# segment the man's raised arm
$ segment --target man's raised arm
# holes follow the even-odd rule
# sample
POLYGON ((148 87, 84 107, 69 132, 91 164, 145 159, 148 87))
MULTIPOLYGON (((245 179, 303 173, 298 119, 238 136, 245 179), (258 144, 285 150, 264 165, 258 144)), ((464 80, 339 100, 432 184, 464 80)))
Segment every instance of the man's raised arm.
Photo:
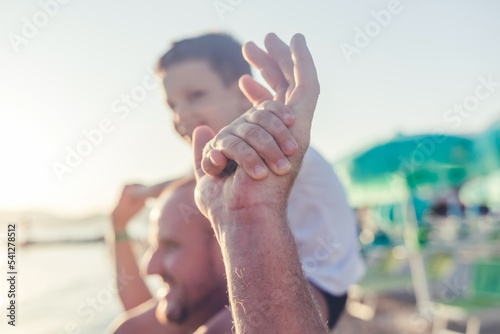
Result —
POLYGON ((127 185, 123 190, 119 200, 111 216, 113 231, 111 238, 107 241, 112 245, 115 260, 116 278, 117 287, 120 299, 125 310, 125 312, 151 299, 152 296, 140 272, 139 266, 132 247, 132 241, 128 236, 126 232, 126 227, 129 222, 144 206, 145 202, 145 198, 133 194, 145 186, 139 185, 127 185))

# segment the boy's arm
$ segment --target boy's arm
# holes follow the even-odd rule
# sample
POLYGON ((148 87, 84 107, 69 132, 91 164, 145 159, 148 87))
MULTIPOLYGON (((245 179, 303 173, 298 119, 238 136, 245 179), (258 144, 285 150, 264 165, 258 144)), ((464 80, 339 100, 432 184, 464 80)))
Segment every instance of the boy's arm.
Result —
POLYGON ((125 310, 127 311, 151 299, 152 295, 149 290, 145 282, 140 274, 140 270, 132 246, 132 241, 126 233, 126 226, 133 216, 141 210, 144 206, 145 199, 140 197, 138 198, 134 196, 134 191, 141 187, 140 185, 127 185, 123 190, 120 199, 111 216, 112 221, 113 233, 111 242, 114 252, 116 275, 116 282, 119 295, 125 310))

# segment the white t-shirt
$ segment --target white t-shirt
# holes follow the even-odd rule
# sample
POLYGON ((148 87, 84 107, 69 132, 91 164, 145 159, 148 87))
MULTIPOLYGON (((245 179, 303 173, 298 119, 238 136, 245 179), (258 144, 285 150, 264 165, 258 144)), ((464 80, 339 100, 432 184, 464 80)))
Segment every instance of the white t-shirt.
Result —
POLYGON ((301 261, 306 277, 319 288, 333 295, 343 295, 347 290, 348 286, 358 281, 364 275, 365 267, 358 248, 356 220, 353 212, 347 201, 344 190, 331 165, 313 148, 309 147, 306 153, 300 170, 290 194, 287 214, 289 223, 297 242, 301 261))

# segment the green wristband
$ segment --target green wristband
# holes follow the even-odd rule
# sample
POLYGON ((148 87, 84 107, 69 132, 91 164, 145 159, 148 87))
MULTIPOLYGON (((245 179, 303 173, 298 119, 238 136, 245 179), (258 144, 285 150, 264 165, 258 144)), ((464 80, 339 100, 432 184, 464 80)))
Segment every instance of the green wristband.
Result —
POLYGON ((121 231, 123 232, 116 233, 115 236, 115 241, 119 242, 117 241, 129 240, 130 238, 127 232, 125 231, 121 231))

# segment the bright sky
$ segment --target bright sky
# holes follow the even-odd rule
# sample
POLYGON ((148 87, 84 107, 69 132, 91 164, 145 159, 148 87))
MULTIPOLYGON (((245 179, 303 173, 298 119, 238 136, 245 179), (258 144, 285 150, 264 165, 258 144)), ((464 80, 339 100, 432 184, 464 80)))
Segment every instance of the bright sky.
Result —
POLYGON ((304 33, 318 68, 322 90, 313 127, 312 142, 331 162, 400 133, 432 132, 437 129, 455 133, 471 133, 481 131, 498 118, 500 96, 500 46, 498 42, 500 2, 495 0, 471 1, 462 0, 322 1, 205 0, 189 1, 152 0, 143 1, 123 0, 34 0, 16 1, 0 0, 0 209, 20 209, 35 208, 67 215, 78 215, 110 211, 123 184, 130 182, 154 183, 180 175, 191 166, 190 148, 178 138, 171 125, 171 117, 163 102, 162 89, 144 89, 154 83, 150 71, 172 41, 211 30, 225 30, 243 42, 253 40, 260 46, 266 33, 274 32, 287 41, 296 32, 304 33), (76 150, 78 146, 89 153, 79 161, 73 160, 74 167, 59 180, 53 168, 54 161, 65 165, 69 150, 76 150), (92 146, 84 147, 85 134, 100 127, 108 131, 101 137, 95 135, 92 146), (122 98, 133 93, 137 99, 126 108, 122 98), (460 114, 452 109, 454 105, 465 103, 468 109, 460 114), (47 4, 51 17, 42 12, 41 4, 47 4), (213 4, 219 5, 219 14, 213 4))

